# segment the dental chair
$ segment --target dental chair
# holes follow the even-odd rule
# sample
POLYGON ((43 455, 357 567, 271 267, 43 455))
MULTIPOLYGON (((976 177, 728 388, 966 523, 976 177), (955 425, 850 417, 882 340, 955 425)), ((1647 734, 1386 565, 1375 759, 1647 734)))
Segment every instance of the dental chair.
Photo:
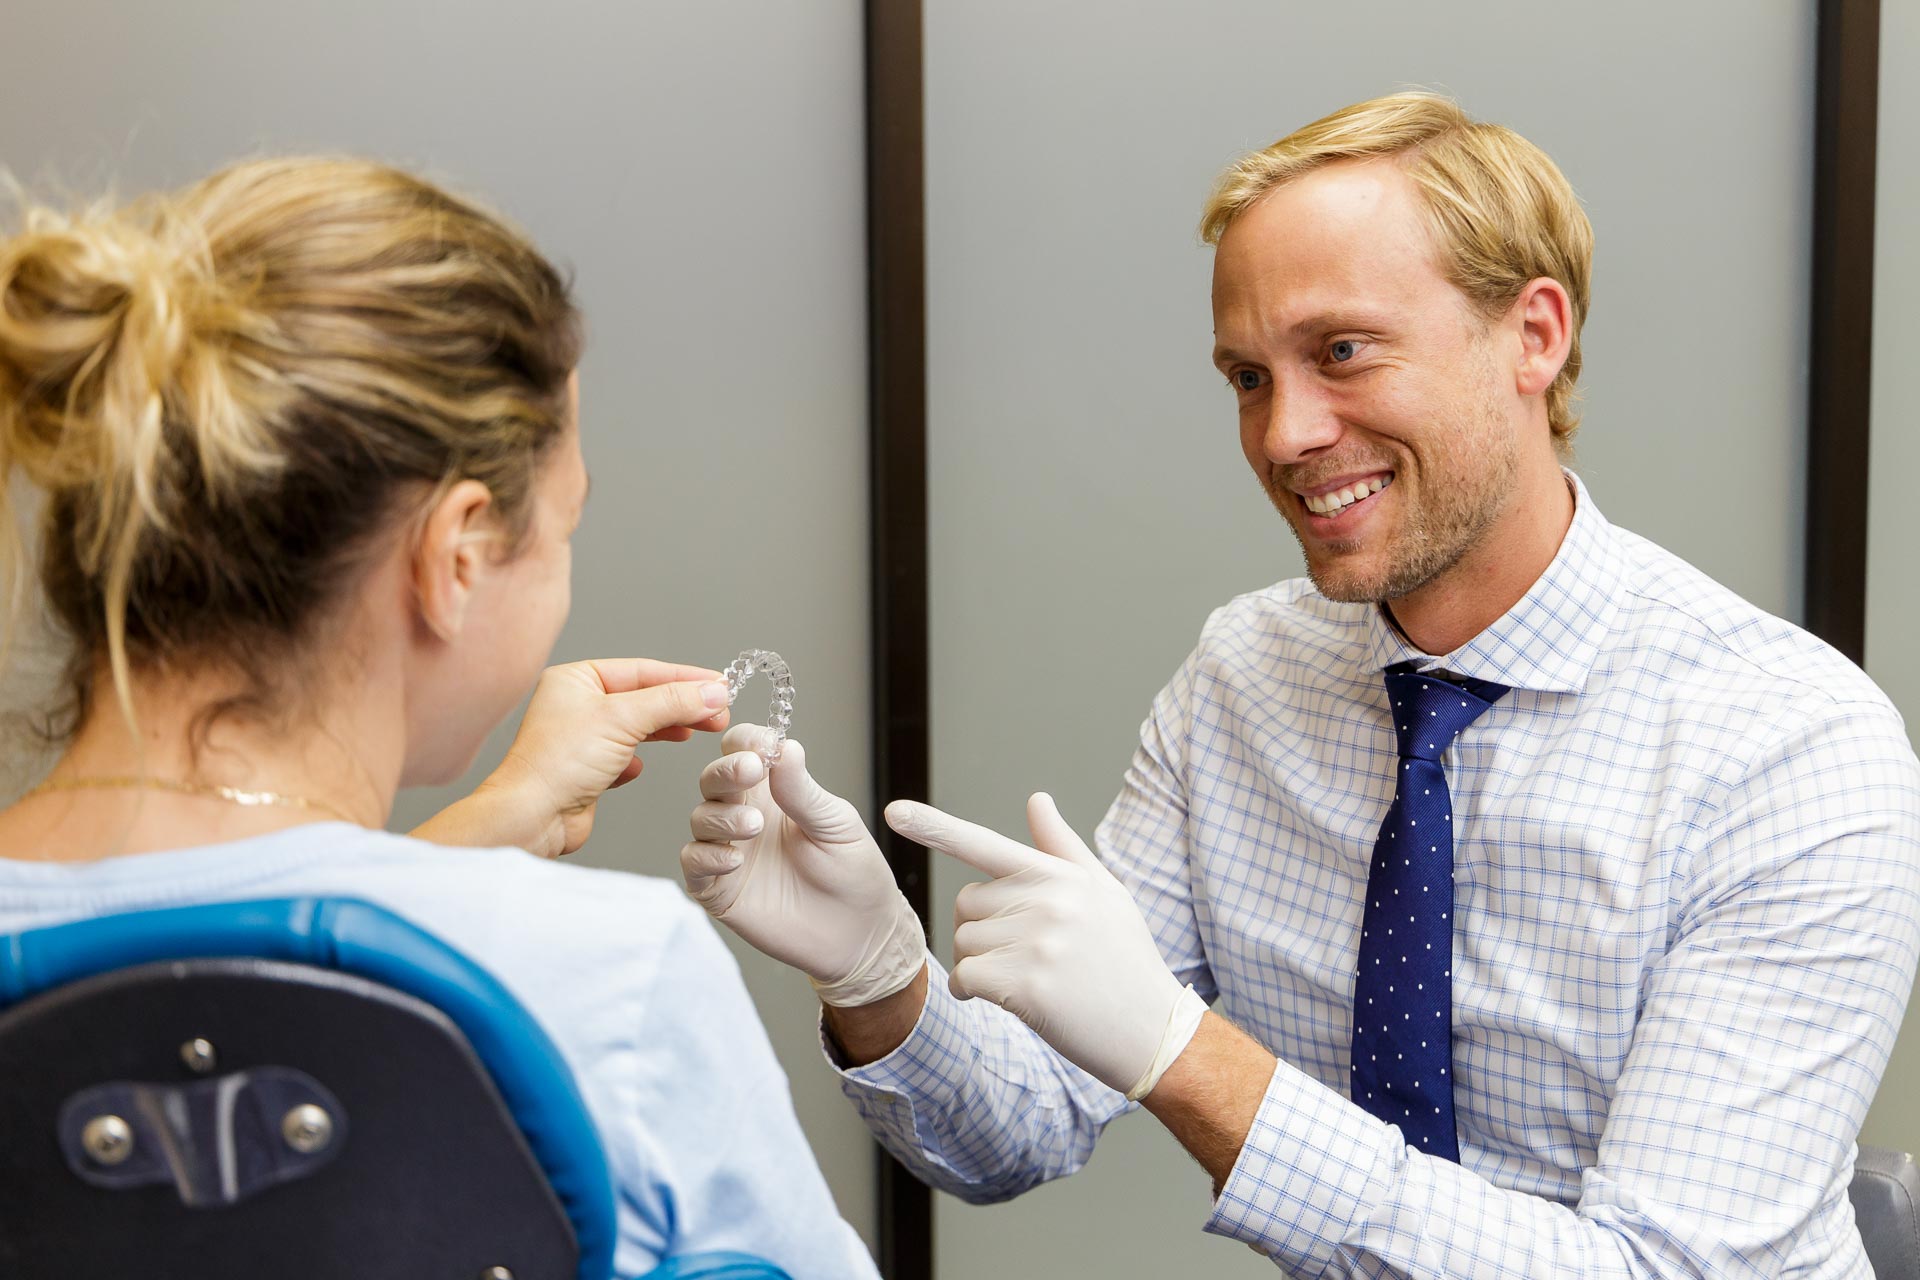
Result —
POLYGON ((1858 1226, 1877 1280, 1920 1280, 1920 1168, 1910 1154, 1862 1145, 1859 1150, 1849 1191, 1858 1226))
MULTIPOLYGON (((603 1148, 573 1077, 550 1038, 496 979, 436 938, 377 906, 348 898, 299 898, 150 910, 0 936, 0 1276, 68 1280, 155 1278, 317 1280, 614 1280, 615 1198, 603 1148)), ((644 1280, 787 1280, 786 1271, 741 1254, 671 1258, 644 1280)))

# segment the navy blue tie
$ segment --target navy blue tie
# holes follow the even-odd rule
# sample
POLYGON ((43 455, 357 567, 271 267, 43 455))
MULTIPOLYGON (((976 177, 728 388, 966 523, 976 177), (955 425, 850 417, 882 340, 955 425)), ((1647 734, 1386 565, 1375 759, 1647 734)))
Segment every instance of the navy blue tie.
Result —
POLYGON ((1370 1113, 1399 1127, 1406 1142, 1416 1150, 1457 1161, 1451 1050, 1452 885, 1454 818, 1441 756, 1459 734, 1509 690, 1485 681, 1454 682, 1413 672, 1410 664, 1397 664, 1384 675, 1398 741, 1395 796, 1377 839, 1368 881, 1354 997, 1351 1098, 1370 1113))

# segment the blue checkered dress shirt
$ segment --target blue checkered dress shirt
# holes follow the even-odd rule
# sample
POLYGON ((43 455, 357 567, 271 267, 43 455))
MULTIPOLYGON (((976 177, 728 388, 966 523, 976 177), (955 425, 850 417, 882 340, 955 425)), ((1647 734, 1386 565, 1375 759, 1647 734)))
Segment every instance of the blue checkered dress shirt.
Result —
MULTIPOLYGON (((1441 1277, 1646 1276, 1867 1277, 1847 1195, 1855 1138, 1894 1043, 1920 948, 1920 767, 1888 699, 1851 663, 1806 633, 1756 609, 1667 552, 1607 522, 1575 479, 1576 517, 1551 567, 1510 612, 1462 649, 1435 659, 1409 648, 1374 607, 1330 602, 1299 580, 1241 597, 1212 615, 1193 654, 1154 703, 1121 793, 1096 834, 1100 855, 1133 892, 1172 970, 1279 1057, 1245 1148, 1205 1223, 1303 1275, 1441 1277), (1423 1156, 1347 1098, 1354 975, 1369 855, 1391 796, 1395 743, 1380 672, 1403 661, 1513 687, 1444 758, 1463 832, 1456 851, 1453 1026, 1460 1164, 1423 1156)), ((1101 1130, 1127 1105, 996 1006, 952 998, 937 968, 921 1023, 893 1055, 844 1075, 844 1088, 881 1141, 928 1182, 973 1202, 1003 1199, 1082 1166, 1101 1130)))

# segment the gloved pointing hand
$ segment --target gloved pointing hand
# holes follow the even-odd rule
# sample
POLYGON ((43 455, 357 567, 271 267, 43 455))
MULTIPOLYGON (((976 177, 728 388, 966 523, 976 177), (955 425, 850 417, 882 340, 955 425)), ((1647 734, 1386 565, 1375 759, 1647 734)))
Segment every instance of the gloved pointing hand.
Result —
POLYGON ((908 987, 925 963, 924 927, 898 888, 889 865, 852 804, 824 790, 807 772, 805 747, 790 739, 770 772, 754 748, 772 739, 766 728, 738 724, 721 739, 725 755, 702 770, 700 785, 705 801, 691 813, 692 841, 681 850, 682 874, 690 895, 714 917, 763 953, 808 973, 823 1004, 851 1007, 871 1003, 908 987))
POLYGON ((1133 1101, 1144 1097, 1190 1041, 1208 1006, 1171 973, 1130 895, 1063 820, 1049 795, 1036 793, 1028 803, 1028 820, 1037 850, 918 802, 897 801, 886 807, 885 820, 898 833, 997 878, 963 887, 956 899, 954 956, 949 988, 960 998, 981 997, 1014 1013, 1065 1057, 1133 1101))

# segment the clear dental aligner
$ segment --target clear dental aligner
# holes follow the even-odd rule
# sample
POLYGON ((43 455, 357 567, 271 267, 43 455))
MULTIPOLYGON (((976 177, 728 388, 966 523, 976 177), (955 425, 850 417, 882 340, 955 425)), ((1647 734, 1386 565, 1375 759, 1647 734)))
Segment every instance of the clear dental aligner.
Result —
POLYGON ((769 650, 751 649, 742 652, 723 672, 729 692, 728 702, 731 707, 741 688, 755 671, 766 672, 775 687, 767 724, 773 735, 772 743, 758 752, 769 768, 780 758, 790 728, 795 690, 791 672, 786 661, 777 653, 769 650))

